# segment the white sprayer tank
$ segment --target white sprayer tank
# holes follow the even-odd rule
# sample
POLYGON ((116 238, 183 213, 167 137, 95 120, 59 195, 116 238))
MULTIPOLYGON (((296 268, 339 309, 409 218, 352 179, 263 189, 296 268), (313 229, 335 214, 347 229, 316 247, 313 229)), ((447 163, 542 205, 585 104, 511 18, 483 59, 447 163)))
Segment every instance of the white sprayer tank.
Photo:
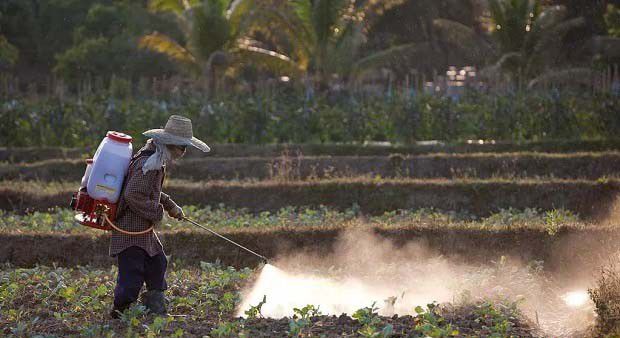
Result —
POLYGON ((110 203, 117 203, 119 198, 124 178, 128 168, 132 155, 132 147, 131 142, 132 138, 128 135, 119 132, 109 131, 106 136, 100 144, 93 158, 93 162, 90 174, 87 183, 87 191, 89 196, 96 200, 104 200, 110 203))
POLYGON ((80 188, 80 189, 88 187, 87 186, 88 180, 90 176, 90 174, 92 170, 93 159, 87 159, 86 162, 87 166, 84 174, 81 181, 80 188))

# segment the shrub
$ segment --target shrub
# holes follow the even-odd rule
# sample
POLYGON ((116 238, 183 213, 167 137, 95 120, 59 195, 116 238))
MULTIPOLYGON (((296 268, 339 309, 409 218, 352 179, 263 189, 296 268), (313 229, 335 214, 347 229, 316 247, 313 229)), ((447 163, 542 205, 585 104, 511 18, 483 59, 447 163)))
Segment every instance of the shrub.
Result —
MULTIPOLYGON (((617 262, 613 262, 601 269, 601 274, 597 282, 596 287, 588 290, 591 298, 595 305, 595 311, 597 315, 596 328, 600 335, 616 336, 620 335, 620 267, 617 262)), ((617 253, 616 258, 620 258, 620 253, 617 253)))

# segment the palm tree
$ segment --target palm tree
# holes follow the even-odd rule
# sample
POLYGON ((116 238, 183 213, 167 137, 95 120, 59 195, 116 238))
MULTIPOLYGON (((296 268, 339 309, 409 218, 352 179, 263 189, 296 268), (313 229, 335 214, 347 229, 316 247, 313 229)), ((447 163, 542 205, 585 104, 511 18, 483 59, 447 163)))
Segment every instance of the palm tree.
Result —
MULTIPOLYGON (((444 68, 449 65, 460 64, 470 64, 479 59, 479 55, 471 56, 472 48, 459 50, 440 34, 445 33, 434 26, 434 19, 444 18, 454 25, 472 27, 472 31, 476 32, 481 11, 480 0, 418 0, 416 1, 409 1, 385 13, 372 28, 370 35, 370 44, 374 50, 380 50, 405 43, 408 44, 415 43, 420 47, 417 54, 407 55, 387 65, 397 71, 406 71, 412 68, 428 74, 434 70, 444 68)), ((458 36, 453 39, 463 43, 463 36, 458 36)))
POLYGON ((404 59, 427 57, 430 45, 426 43, 405 43, 377 51, 368 51, 366 44, 371 27, 385 11, 403 3, 403 0, 374 1, 366 0, 293 0, 288 2, 287 6, 269 9, 260 14, 261 27, 280 33, 275 37, 274 45, 286 48, 282 53, 288 55, 308 77, 312 77, 320 89, 326 89, 332 77, 337 76, 342 82, 356 79, 369 70, 398 63, 404 59))
POLYGON ((580 79, 585 80, 590 72, 585 68, 576 68, 566 67, 565 52, 563 48, 563 39, 569 32, 584 25, 586 21, 581 17, 569 18, 567 9, 563 6, 551 6, 543 8, 538 0, 489 0, 489 8, 493 24, 490 41, 480 37, 473 29, 444 20, 436 20, 435 25, 442 32, 444 37, 450 40, 464 50, 469 49, 474 50, 479 54, 478 64, 491 64, 482 70, 481 75, 492 77, 507 74, 514 80, 519 78, 528 80, 531 88, 546 79, 580 79))
POLYGON ((152 0, 148 3, 150 9, 157 12, 168 12, 174 15, 183 33, 184 41, 177 41, 171 37, 156 31, 140 38, 140 46, 162 53, 180 64, 191 73, 203 75, 207 82, 207 92, 209 96, 216 91, 216 82, 222 70, 233 64, 238 64, 240 60, 250 57, 273 70, 284 70, 290 71, 295 68, 287 56, 265 49, 246 36, 250 29, 250 25, 253 12, 258 6, 257 1, 253 0, 236 0, 231 3, 229 0, 152 0))

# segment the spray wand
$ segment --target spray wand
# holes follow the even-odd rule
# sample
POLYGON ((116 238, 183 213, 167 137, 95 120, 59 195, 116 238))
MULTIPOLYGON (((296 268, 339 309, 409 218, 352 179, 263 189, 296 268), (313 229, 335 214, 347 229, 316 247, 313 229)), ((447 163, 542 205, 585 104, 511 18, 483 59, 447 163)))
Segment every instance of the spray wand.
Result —
POLYGON ((212 234, 238 247, 252 254, 257 257, 258 257, 266 264, 268 263, 268 259, 266 257, 259 254, 233 241, 200 224, 189 218, 184 216, 183 220, 187 221, 196 226, 211 233, 212 234))

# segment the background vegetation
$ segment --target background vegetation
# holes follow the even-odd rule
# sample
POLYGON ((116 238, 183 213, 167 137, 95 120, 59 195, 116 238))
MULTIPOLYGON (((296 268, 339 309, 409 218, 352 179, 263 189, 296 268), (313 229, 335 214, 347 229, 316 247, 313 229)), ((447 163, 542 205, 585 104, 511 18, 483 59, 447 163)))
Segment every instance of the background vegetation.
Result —
POLYGON ((197 121, 197 133, 212 143, 314 143, 383 141, 406 143, 431 139, 450 141, 473 139, 530 140, 555 139, 603 139, 617 134, 620 123, 617 114, 620 73, 615 65, 620 54, 620 13, 613 1, 552 1, 522 0, 466 1, 394 0, 386 1, 344 0, 257 1, 251 0, 134 1, 112 0, 37 0, 28 2, 8 0, 0 4, 0 82, 2 126, 0 144, 7 146, 81 146, 96 142, 107 129, 123 130, 137 136, 142 130, 163 124, 170 113, 182 113, 197 121), (458 70, 470 66, 464 78, 458 70))

